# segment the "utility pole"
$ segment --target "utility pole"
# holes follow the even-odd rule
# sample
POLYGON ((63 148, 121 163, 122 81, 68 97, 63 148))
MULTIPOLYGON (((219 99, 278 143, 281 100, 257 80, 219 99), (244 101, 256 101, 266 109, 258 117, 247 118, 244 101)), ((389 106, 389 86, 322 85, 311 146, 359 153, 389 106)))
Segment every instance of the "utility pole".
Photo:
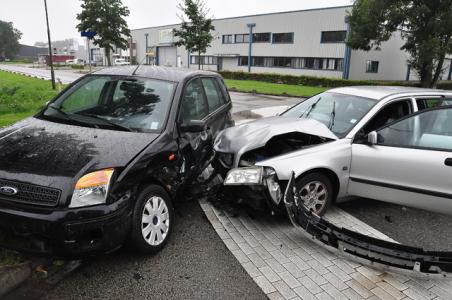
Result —
POLYGON ((47 2, 44 0, 45 10, 46 15, 47 31, 48 38, 49 56, 49 60, 51 71, 51 75, 52 89, 54 89, 54 91, 56 87, 55 84, 55 76, 53 66, 53 57, 50 32, 48 16, 47 2))
POLYGON ((253 28, 257 25, 254 23, 249 23, 251 24, 247 24, 247 26, 249 29, 249 41, 248 58, 248 72, 251 72, 251 68, 252 62, 251 63, 252 57, 252 53, 253 35, 253 28))

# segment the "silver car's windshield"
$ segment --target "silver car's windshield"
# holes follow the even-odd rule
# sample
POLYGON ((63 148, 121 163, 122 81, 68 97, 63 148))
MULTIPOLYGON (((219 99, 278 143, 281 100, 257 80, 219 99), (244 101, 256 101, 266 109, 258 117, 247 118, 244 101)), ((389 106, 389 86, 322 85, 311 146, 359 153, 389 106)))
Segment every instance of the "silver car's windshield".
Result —
POLYGON ((176 84, 171 82, 145 78, 134 78, 114 76, 87 76, 76 84, 46 108, 41 117, 57 122, 66 122, 95 127, 119 130, 146 132, 160 132, 163 128, 171 105, 176 84))
POLYGON ((341 94, 329 92, 325 92, 308 99, 299 104, 282 114, 282 116, 291 117, 308 118, 316 120, 324 124, 334 133, 338 136, 341 137, 345 136, 370 110, 377 102, 376 100, 350 95, 341 94))

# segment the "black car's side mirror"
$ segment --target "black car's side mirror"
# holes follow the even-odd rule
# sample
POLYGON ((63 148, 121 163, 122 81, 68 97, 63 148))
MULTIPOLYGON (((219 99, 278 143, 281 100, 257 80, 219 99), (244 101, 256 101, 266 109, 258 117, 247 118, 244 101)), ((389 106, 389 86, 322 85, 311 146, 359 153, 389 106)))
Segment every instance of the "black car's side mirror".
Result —
POLYGON ((186 132, 191 132, 195 133, 198 132, 202 132, 206 130, 206 122, 201 120, 192 120, 181 124, 180 127, 181 131, 186 132))

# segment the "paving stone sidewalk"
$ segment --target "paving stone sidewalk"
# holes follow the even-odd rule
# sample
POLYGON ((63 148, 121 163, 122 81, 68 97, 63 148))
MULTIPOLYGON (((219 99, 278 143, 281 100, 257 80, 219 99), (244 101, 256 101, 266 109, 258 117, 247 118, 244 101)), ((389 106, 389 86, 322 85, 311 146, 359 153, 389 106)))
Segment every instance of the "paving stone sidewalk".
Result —
MULTIPOLYGON (((299 231, 288 222, 270 217, 251 218, 245 213, 234 216, 213 206, 205 200, 201 200, 200 204, 210 222, 227 247, 234 255, 244 268, 270 299, 408 299, 452 299, 452 281, 426 280, 388 273, 372 269, 355 262, 336 256, 302 235, 299 231)), ((386 240, 391 240, 390 238, 338 208, 333 208, 325 218, 336 225, 344 227, 375 237, 386 240)))

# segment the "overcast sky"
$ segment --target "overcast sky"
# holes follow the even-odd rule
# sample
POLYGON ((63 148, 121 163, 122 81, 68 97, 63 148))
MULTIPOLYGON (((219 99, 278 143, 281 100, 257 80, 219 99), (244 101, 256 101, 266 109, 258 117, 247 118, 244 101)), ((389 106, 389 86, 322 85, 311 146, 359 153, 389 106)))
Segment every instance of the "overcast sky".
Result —
MULTIPOLYGON (((271 12, 346 5, 352 4, 352 0, 231 0, 205 0, 206 4, 210 9, 212 16, 219 18, 271 12)), ((15 27, 23 33, 21 43, 31 45, 38 41, 47 41, 45 23, 44 0, 0 0, 0 20, 13 22, 15 27)), ((180 19, 175 15, 179 12, 176 7, 180 0, 123 0, 124 5, 128 6, 130 10, 130 15, 127 19, 130 29, 178 23, 180 19)), ((69 38, 79 38, 79 34, 75 28, 77 23, 76 15, 80 10, 80 0, 47 0, 49 11, 49 19, 51 30, 52 40, 59 40, 69 38)))

